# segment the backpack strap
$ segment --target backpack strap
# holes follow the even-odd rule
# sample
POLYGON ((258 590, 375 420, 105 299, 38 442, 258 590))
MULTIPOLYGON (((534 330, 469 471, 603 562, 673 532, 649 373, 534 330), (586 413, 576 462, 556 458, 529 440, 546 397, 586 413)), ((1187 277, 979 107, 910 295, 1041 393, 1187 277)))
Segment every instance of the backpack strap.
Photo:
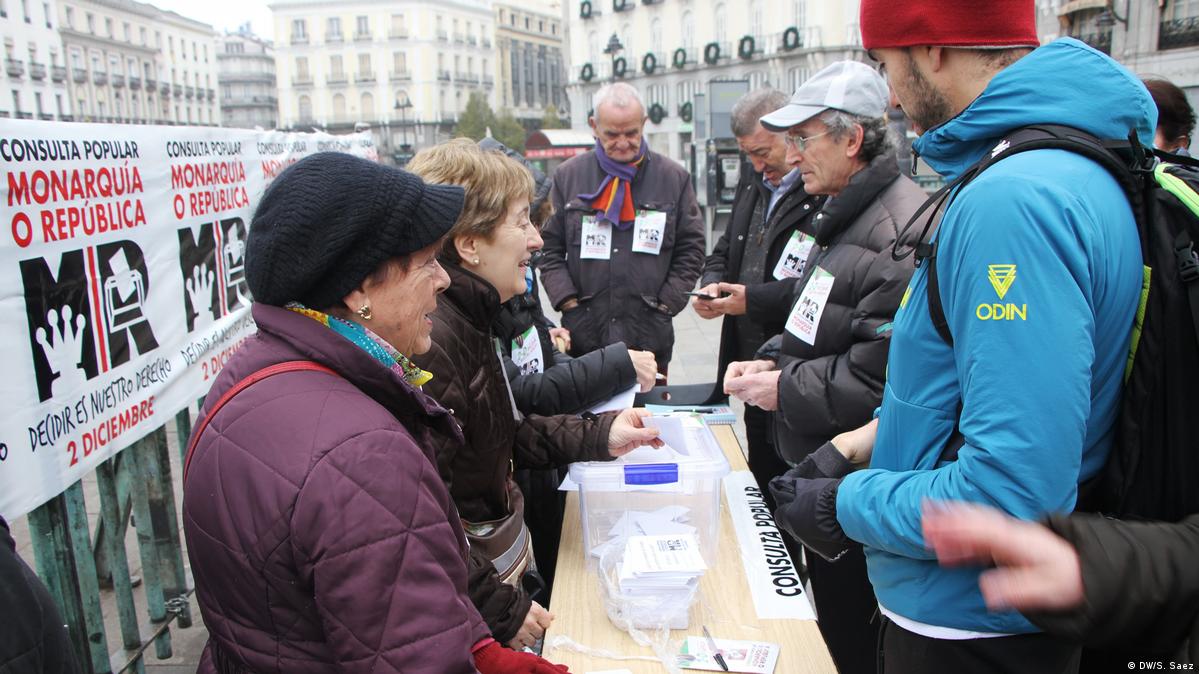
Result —
MULTIPOLYGON (((1199 346, 1199 257, 1194 249, 1194 244, 1185 231, 1180 231, 1172 243, 1179 276, 1183 282, 1190 305, 1192 322, 1196 338, 1199 346)), ((1172 164, 1162 162, 1154 169, 1154 178, 1161 187, 1179 200, 1195 217, 1199 219, 1199 195, 1184 181, 1168 172, 1172 164)), ((1198 168, 1193 163, 1190 167, 1198 168)))
MULTIPOLYGON (((1081 155, 1099 164, 1117 180, 1129 201, 1138 224, 1144 222, 1144 206, 1142 192, 1142 179, 1135 167, 1144 167, 1151 161, 1151 157, 1136 140, 1135 130, 1127 140, 1103 141, 1088 133, 1068 126, 1046 124, 1020 128, 1009 133, 999 142, 989 156, 985 156, 947 187, 949 193, 943 208, 936 209, 945 212, 963 188, 988 167, 1008 157, 1027 151, 1045 149, 1061 149, 1081 155)), ((917 266, 925 259, 929 264, 927 294, 928 307, 931 321, 938 334, 946 344, 953 346, 953 339, 948 327, 940 293, 936 264, 937 241, 923 242, 923 233, 916 248, 917 266)), ((926 205, 942 197, 940 192, 927 200, 926 205)), ((1195 295, 1199 303, 1199 287, 1195 295)), ((930 228, 926 223, 925 232, 930 228)))
POLYGON ((196 426, 191 436, 185 455, 183 473, 185 482, 193 454, 199 439, 211 420, 216 416, 223 406, 239 393, 254 384, 265 379, 278 374, 297 371, 320 371, 336 376, 340 376, 331 368, 309 360, 298 360, 278 363, 259 370, 249 375, 225 391, 212 407, 209 412, 196 426))

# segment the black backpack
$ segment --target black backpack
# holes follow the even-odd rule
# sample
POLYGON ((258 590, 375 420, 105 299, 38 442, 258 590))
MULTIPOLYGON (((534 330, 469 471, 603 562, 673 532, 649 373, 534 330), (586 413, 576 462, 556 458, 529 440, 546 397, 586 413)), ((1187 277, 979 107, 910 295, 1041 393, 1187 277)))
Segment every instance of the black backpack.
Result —
MULTIPOLYGON (((937 242, 925 240, 937 213, 943 213, 963 187, 990 166, 1014 154, 1037 149, 1063 149, 1082 155, 1106 168, 1122 186, 1132 206, 1140 236, 1145 274, 1140 303, 1136 315, 1114 445, 1104 469, 1081 486, 1077 509, 1119 517, 1176 521, 1199 510, 1199 436, 1193 431, 1199 420, 1199 260, 1194 247, 1199 238, 1199 161, 1144 148, 1132 133, 1127 140, 1105 141, 1068 126, 1037 125, 1014 130, 992 152, 931 197, 908 222, 909 228, 932 207, 915 251, 917 265, 928 262, 928 308, 934 327, 945 342, 953 345, 939 293, 936 266, 937 242)), ((940 459, 954 461, 963 441, 956 429, 940 459)))

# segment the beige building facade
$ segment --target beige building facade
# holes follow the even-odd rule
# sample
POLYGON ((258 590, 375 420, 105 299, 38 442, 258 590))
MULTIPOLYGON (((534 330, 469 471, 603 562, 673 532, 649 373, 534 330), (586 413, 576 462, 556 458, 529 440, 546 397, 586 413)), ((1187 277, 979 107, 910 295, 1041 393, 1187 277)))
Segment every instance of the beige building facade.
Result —
POLYGON ((3 39, 5 52, 4 86, 0 90, 0 117, 70 121, 72 113, 62 41, 58 31, 57 2, 53 0, 42 2, 27 0, 23 2, 0 2, 0 35, 3 39))
POLYGON ((270 4, 275 26, 276 68, 279 92, 279 127, 305 129, 318 126, 335 133, 369 124, 382 157, 394 156, 404 145, 418 148, 446 139, 473 91, 483 92, 495 106, 494 15, 490 3, 483 0, 405 1, 356 0, 335 4, 317 0, 281 0, 270 4))
POLYGON ((535 2, 496 4, 496 40, 499 89, 496 97, 499 108, 508 111, 517 119, 528 125, 534 125, 542 120, 548 107, 553 105, 560 117, 569 118, 569 104, 565 89, 566 81, 566 56, 564 52, 564 28, 559 5, 539 5, 535 2))
POLYGON ((210 25, 133 0, 60 0, 60 31, 65 52, 71 101, 77 120, 98 122, 220 125, 220 110, 216 95, 217 77, 217 36, 210 25))
POLYGON ((273 44, 250 33, 248 23, 243 29, 220 38, 218 47, 219 95, 223 124, 228 127, 275 129, 278 117, 278 99, 273 44))

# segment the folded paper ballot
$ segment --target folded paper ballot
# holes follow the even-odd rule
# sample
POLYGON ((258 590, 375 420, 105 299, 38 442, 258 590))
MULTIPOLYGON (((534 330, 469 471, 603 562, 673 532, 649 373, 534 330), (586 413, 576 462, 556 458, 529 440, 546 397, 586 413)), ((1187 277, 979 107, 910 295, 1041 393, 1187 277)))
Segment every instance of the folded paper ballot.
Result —
POLYGON ((656 416, 671 414, 698 414, 706 424, 727 425, 736 423, 736 415, 731 407, 719 405, 711 406, 677 406, 654 404, 646 404, 645 408, 650 411, 656 416))

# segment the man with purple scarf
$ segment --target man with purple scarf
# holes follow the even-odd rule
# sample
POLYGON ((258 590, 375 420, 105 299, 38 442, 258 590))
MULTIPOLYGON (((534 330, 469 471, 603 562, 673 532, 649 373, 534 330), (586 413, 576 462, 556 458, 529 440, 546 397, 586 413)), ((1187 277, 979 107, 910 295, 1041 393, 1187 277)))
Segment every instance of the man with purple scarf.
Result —
POLYGON ((668 158, 648 149, 642 134, 646 119, 645 108, 635 88, 625 83, 615 83, 601 88, 594 98, 594 115, 589 121, 596 139, 596 149, 571 159, 555 171, 551 196, 556 214, 545 224, 541 279, 552 305, 562 312, 562 324, 572 332, 571 355, 577 355, 621 341, 629 348, 652 351, 664 375, 675 343, 671 319, 685 307, 702 269, 705 249, 703 222, 688 172, 668 158))

